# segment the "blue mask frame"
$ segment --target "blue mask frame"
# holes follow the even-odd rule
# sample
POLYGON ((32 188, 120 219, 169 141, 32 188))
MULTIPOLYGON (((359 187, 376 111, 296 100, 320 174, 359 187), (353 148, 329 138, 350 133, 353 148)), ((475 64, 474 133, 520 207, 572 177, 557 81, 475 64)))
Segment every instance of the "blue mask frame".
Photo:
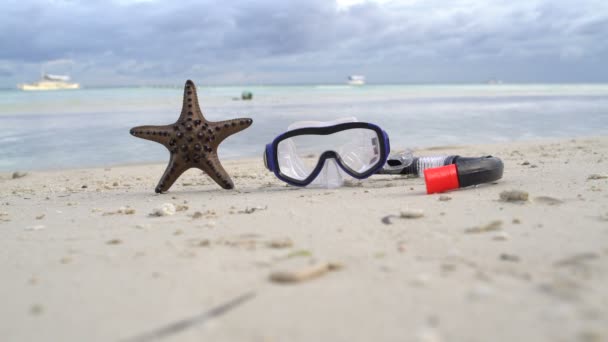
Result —
POLYGON ((289 184, 296 186, 307 186, 319 175, 327 159, 334 159, 341 169, 351 176, 357 179, 365 179, 376 173, 384 166, 390 153, 390 142, 387 133, 378 126, 374 124, 362 122, 349 122, 325 127, 312 127, 296 129, 286 132, 276 137, 271 143, 266 145, 264 156, 264 161, 266 168, 273 172, 277 178, 289 184), (327 135, 346 130, 357 128, 363 128, 372 130, 377 134, 379 145, 379 149, 380 157, 377 163, 367 171, 363 173, 356 172, 343 163, 340 156, 334 151, 326 151, 320 155, 317 164, 309 176, 303 180, 294 179, 283 174, 278 166, 278 146, 281 141, 300 135, 327 135))

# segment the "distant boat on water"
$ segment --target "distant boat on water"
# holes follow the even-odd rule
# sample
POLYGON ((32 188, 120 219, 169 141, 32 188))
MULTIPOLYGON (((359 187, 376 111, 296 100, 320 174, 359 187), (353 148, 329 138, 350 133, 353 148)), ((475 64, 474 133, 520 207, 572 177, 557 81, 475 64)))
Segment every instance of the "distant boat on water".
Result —
POLYGON ((365 77, 361 75, 350 75, 348 78, 348 82, 346 82, 350 85, 364 85, 365 83, 365 77))
POLYGON ((486 84, 492 85, 503 84, 503 81, 499 79, 488 79, 490 80, 486 81, 486 84))
POLYGON ((70 83, 70 77, 66 75, 56 75, 44 73, 41 78, 38 82, 21 84, 17 85, 18 88, 24 91, 37 91, 60 90, 79 89, 81 84, 77 83, 70 83))

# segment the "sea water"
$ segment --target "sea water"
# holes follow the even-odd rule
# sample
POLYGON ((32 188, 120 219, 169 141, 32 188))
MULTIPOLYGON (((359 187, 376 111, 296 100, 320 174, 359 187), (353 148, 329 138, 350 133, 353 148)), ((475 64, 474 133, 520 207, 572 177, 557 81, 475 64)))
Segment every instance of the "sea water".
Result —
MULTIPOLYGON (((227 139, 219 147, 220 158, 261 157, 265 145, 295 121, 310 120, 328 121, 343 117, 355 117, 359 120, 378 124, 389 134, 393 150, 438 145, 477 144, 537 139, 608 135, 608 85, 502 85, 378 85, 350 86, 270 86, 198 87, 199 102, 206 117, 210 122, 249 116, 254 122, 250 128, 227 139), (241 91, 253 92, 253 101, 240 101, 241 91)), ((141 125, 162 125, 174 123, 181 111, 183 90, 178 88, 134 88, 86 89, 82 90, 42 92, 23 92, 15 90, 0 90, 0 171, 74 168, 168 161, 168 152, 162 145, 130 136, 129 128, 141 125)))

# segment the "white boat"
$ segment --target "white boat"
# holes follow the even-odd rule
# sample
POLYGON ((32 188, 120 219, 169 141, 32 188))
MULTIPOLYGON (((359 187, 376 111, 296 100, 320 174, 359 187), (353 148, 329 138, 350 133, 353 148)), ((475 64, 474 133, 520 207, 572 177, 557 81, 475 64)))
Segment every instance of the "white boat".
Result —
POLYGON ((348 82, 346 82, 350 85, 364 85, 365 83, 365 77, 361 75, 350 75, 348 78, 348 82))
POLYGON ((66 75, 56 75, 48 74, 44 73, 41 80, 37 82, 32 83, 20 84, 16 86, 23 91, 39 91, 56 90, 77 89, 81 88, 79 83, 73 83, 69 82, 70 77, 66 75))

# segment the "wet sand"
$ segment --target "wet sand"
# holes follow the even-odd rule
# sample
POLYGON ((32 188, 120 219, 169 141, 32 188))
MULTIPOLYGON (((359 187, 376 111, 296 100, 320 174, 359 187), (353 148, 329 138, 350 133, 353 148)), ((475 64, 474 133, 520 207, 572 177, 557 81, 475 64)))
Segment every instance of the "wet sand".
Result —
POLYGON ((497 183, 435 195, 425 195, 424 180, 397 176, 378 176, 337 189, 298 189, 286 186, 264 169, 261 159, 223 162, 238 189, 224 191, 199 171, 191 170, 182 176, 168 194, 156 195, 153 190, 166 165, 159 164, 76 170, 0 174, 0 269, 2 273, 0 317, 0 336, 7 341, 111 341, 128 340, 199 341, 600 341, 608 338, 608 137, 585 138, 472 146, 445 146, 417 152, 423 154, 497 155, 505 162, 504 178, 497 183), (255 295, 212 318, 200 314, 249 292, 255 295), (161 330, 169 324, 196 317, 172 328, 161 330))

